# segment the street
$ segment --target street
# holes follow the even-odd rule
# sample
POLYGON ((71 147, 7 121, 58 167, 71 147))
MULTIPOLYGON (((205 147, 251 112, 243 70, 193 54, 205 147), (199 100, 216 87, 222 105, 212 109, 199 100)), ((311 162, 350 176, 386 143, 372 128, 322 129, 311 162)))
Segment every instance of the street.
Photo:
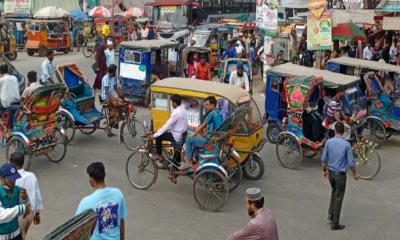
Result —
MULTIPOLYGON (((83 135, 78 130, 75 138, 69 146, 66 158, 58 164, 52 163, 43 157, 33 159, 30 171, 34 172, 38 178, 44 202, 41 225, 31 227, 28 239, 40 239, 52 230, 73 216, 81 198, 92 192, 86 172, 87 165, 94 161, 102 161, 106 167, 106 185, 119 188, 124 192, 128 213, 126 224, 126 239, 131 240, 173 239, 178 240, 226 239, 230 234, 244 226, 249 220, 244 202, 245 189, 254 186, 261 188, 266 198, 266 206, 272 209, 276 216, 280 239, 361 239, 366 240, 371 239, 399 239, 400 193, 400 165, 399 148, 400 138, 395 136, 389 139, 386 144, 379 149, 382 161, 382 167, 377 177, 370 181, 361 180, 357 181, 348 176, 346 193, 340 222, 347 226, 343 231, 331 231, 327 219, 327 213, 330 194, 329 181, 320 176, 320 155, 312 159, 305 159, 298 170, 291 170, 283 168, 278 161, 275 152, 275 145, 267 143, 261 153, 266 169, 263 179, 257 181, 243 180, 239 187, 230 195, 227 203, 221 212, 212 213, 199 210, 192 194, 192 179, 179 177, 177 185, 171 184, 167 177, 167 173, 163 171, 159 174, 156 184, 146 191, 135 190, 127 180, 125 172, 125 163, 130 153, 117 138, 110 138, 101 130, 90 136, 83 135)), ((85 58, 81 53, 75 51, 66 55, 58 53, 55 57, 55 63, 76 63, 89 81, 93 84, 94 74, 91 68, 95 58, 85 58)), ((24 52, 20 52, 17 59, 12 62, 24 76, 29 70, 34 70, 41 74, 40 65, 43 59, 37 56, 30 57, 24 52)), ((255 89, 254 96, 262 113, 264 112, 264 99, 261 88, 255 89)), ((140 120, 150 120, 148 109, 139 106, 137 115, 140 120)), ((4 159, 4 148, 1 157, 4 159)))

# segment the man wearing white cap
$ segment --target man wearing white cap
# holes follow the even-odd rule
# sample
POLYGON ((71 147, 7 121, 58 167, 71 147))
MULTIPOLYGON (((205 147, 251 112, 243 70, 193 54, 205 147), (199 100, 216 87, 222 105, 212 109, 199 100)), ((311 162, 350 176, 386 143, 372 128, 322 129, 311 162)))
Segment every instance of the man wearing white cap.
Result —
POLYGON ((113 43, 111 40, 107 40, 107 48, 104 52, 106 57, 106 63, 107 69, 111 64, 115 64, 115 53, 113 43))
POLYGON ((276 223, 275 218, 270 209, 264 207, 264 199, 259 188, 248 188, 246 191, 246 198, 245 200, 248 213, 251 219, 247 226, 236 232, 231 235, 228 239, 231 240, 244 240, 242 239, 251 240, 279 240, 278 232, 276 223))

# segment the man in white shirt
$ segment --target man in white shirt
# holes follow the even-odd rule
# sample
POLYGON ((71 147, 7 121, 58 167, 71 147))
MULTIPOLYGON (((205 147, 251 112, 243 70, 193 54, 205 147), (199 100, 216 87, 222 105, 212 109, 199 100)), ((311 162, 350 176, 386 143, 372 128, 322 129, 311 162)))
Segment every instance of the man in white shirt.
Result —
POLYGON ((244 68, 242 64, 243 63, 238 63, 236 70, 230 74, 229 80, 229 84, 232 85, 240 87, 244 89, 248 92, 250 91, 250 88, 249 79, 246 72, 244 72, 244 68))
POLYGON ((371 44, 369 42, 365 48, 364 47, 363 54, 363 59, 367 60, 371 60, 373 57, 373 52, 371 48, 371 44))
POLYGON ((395 64, 396 64, 397 60, 398 52, 398 47, 396 42, 394 42, 390 48, 389 53, 390 59, 390 63, 395 64))
POLYGON ((54 64, 53 66, 54 55, 54 51, 50 50, 47 53, 46 59, 45 59, 41 65, 41 69, 42 73, 41 78, 41 84, 44 84, 55 83, 56 79, 56 73, 55 75, 56 70, 54 64))
POLYGON ((25 88, 22 94, 21 99, 22 102, 31 96, 33 92, 43 86, 38 82, 37 81, 37 75, 36 71, 29 71, 27 75, 29 84, 28 87, 25 88))
POLYGON ((32 172, 24 171, 23 167, 25 159, 24 158, 24 154, 20 152, 13 152, 10 157, 10 162, 14 164, 17 168, 18 172, 22 177, 16 180, 16 186, 26 189, 29 199, 31 204, 30 207, 32 211, 24 218, 19 218, 19 223, 22 233, 23 239, 26 239, 26 235, 30 226, 32 222, 36 225, 40 224, 41 220, 40 213, 43 209, 43 205, 42 198, 36 176, 32 172))
POLYGON ((8 65, 4 64, 0 66, 0 101, 2 110, 4 111, 9 108, 12 104, 19 103, 20 101, 19 85, 18 80, 15 76, 8 74, 8 65))
POLYGON ((148 24, 146 22, 144 26, 142 30, 141 28, 141 36, 142 40, 147 40, 149 32, 148 24))
POLYGON ((28 213, 29 215, 30 210, 29 203, 22 204, 15 206, 11 208, 3 208, 0 202, 0 224, 5 223, 12 221, 15 217, 25 215, 28 213))
POLYGON ((115 64, 115 53, 113 43, 111 40, 107 40, 107 49, 104 51, 106 59, 106 63, 107 69, 111 64, 115 64))
POLYGON ((183 139, 182 140, 183 135, 187 132, 188 126, 187 112, 182 104, 181 105, 182 100, 181 96, 175 94, 171 98, 172 106, 174 110, 173 110, 169 119, 152 137, 156 139, 156 148, 157 156, 158 160, 163 161, 162 154, 162 141, 168 141, 172 143, 180 143, 183 139))

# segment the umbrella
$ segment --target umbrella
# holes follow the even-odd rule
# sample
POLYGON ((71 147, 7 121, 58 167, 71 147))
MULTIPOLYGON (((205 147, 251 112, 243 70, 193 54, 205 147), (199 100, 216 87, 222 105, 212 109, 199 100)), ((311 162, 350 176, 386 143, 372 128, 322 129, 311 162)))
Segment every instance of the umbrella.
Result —
POLYGON ((61 8, 53 6, 49 6, 40 9, 34 14, 34 18, 47 18, 45 19, 58 18, 66 17, 70 14, 67 11, 61 8))
POLYGON ((332 39, 335 40, 342 40, 359 41, 363 41, 367 40, 367 38, 365 34, 358 26, 353 23, 349 22, 351 23, 342 23, 332 28, 332 39))
POLYGON ((134 8, 130 8, 122 14, 126 18, 135 17, 139 17, 143 16, 143 14, 144 10, 140 8, 136 7, 132 7, 134 8))
POLYGON ((88 17, 86 13, 85 13, 79 9, 74 9, 76 10, 72 10, 69 15, 75 20, 79 21, 87 19, 87 17, 88 17))
POLYGON ((110 10, 102 6, 96 6, 89 11, 88 15, 94 17, 98 17, 111 18, 112 14, 111 14, 110 10))

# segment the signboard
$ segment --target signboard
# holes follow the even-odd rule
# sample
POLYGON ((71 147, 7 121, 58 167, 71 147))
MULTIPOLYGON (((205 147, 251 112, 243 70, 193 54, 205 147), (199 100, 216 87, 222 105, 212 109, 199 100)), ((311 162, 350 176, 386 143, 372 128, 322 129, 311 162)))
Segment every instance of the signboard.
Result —
POLYGON ((265 35, 274 37, 277 36, 278 28, 278 0, 272 0, 266 1, 260 0, 256 0, 256 27, 257 27, 264 32, 265 32, 265 35))
POLYGON ((311 11, 309 11, 307 21, 307 50, 331 50, 333 46, 332 45, 332 33, 331 28, 332 24, 331 19, 331 13, 328 11, 323 12, 323 13, 319 19, 314 16, 311 11))
POLYGON ((5 14, 10 14, 25 15, 29 15, 30 13, 31 4, 31 0, 4 0, 4 5, 3 10, 5 14))
POLYGON ((320 18, 325 9, 325 8, 327 5, 327 1, 325 0, 309 0, 308 4, 308 8, 316 18, 320 18))

